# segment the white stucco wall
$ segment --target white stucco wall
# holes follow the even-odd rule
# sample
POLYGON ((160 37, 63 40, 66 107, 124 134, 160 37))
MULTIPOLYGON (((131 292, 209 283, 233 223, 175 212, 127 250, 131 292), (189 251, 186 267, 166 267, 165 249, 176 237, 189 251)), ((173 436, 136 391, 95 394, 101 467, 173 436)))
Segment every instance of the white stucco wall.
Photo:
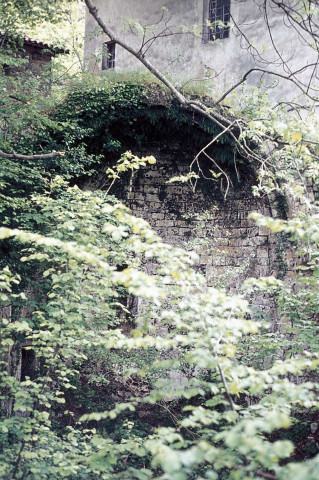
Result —
MULTIPOLYGON (((263 52, 263 56, 272 62, 269 66, 252 55, 254 49, 247 49, 248 45, 245 39, 234 27, 228 38, 214 42, 203 42, 202 36, 203 26, 208 0, 94 0, 100 15, 126 42, 137 48, 141 47, 142 37, 132 32, 134 20, 144 26, 155 24, 160 20, 165 6, 164 19, 152 30, 156 36, 165 28, 165 22, 177 34, 157 39, 146 53, 147 58, 159 69, 179 82, 194 80, 210 82, 218 96, 239 80, 251 68, 256 66, 279 73, 285 73, 279 59, 281 55, 291 70, 296 70, 316 60, 315 54, 301 42, 296 32, 284 22, 283 15, 275 12, 271 9, 271 0, 268 4, 272 38, 277 48, 277 53, 273 48, 265 20, 256 0, 231 0, 231 14, 234 21, 253 45, 263 52), (197 26, 197 36, 181 32, 185 28, 191 30, 193 25, 197 26)), ((87 13, 85 51, 86 63, 89 68, 97 72, 101 70, 101 53, 103 42, 110 40, 105 36, 97 33, 96 23, 91 15, 87 13)), ((292 100, 300 96, 300 91, 290 82, 282 81, 277 77, 264 75, 263 79, 268 87, 275 81, 281 82, 274 90, 273 97, 277 100, 283 98, 292 100)), ((138 71, 145 69, 136 59, 120 47, 116 45, 116 72, 138 71)), ((260 73, 253 73, 248 79, 248 84, 258 84, 260 80, 260 73)), ((306 83, 311 73, 310 68, 300 73, 298 78, 306 83)), ((149 34, 153 35, 151 28, 149 34)))

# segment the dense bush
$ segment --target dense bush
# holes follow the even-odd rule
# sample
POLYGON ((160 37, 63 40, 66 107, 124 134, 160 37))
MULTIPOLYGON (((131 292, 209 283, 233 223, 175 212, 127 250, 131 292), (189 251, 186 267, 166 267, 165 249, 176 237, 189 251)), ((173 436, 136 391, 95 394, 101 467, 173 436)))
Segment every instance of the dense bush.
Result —
MULTIPOLYGON (((43 226, 43 234, 5 228, 0 229, 1 238, 13 238, 26 248, 22 261, 32 265, 32 286, 29 299, 14 286, 20 280, 6 268, 2 272, 2 301, 5 307, 12 305, 12 316, 2 318, 2 357, 4 366, 11 351, 18 346, 33 353, 34 370, 21 381, 4 369, 1 380, 4 415, 2 422, 2 478, 162 478, 172 479, 205 478, 258 478, 267 472, 285 480, 292 475, 305 479, 316 479, 317 459, 298 464, 288 460, 293 452, 293 436, 282 433, 293 426, 295 412, 315 411, 317 405, 317 385, 311 381, 296 381, 297 377, 317 368, 318 358, 311 348, 310 337, 302 334, 303 352, 288 347, 282 360, 270 359, 267 370, 257 370, 250 364, 240 362, 236 352, 244 336, 255 335, 258 327, 255 321, 245 319, 250 307, 244 299, 205 287, 204 279, 191 269, 191 255, 164 244, 143 220, 132 217, 127 209, 101 192, 83 192, 76 187, 69 187, 58 177, 47 195, 31 198, 43 226), (130 314, 126 300, 129 295, 147 300, 140 314, 134 318, 130 314), (143 270, 146 259, 157 266, 157 276, 149 276, 143 270), (148 413, 143 424, 141 414, 154 408, 157 418, 155 430, 148 413), (130 336, 120 329, 132 321, 130 336), (83 415, 82 401, 89 413, 83 415), (89 374, 85 368, 86 362, 92 369, 89 374), (160 415, 156 404, 164 411, 160 415)), ((303 332, 302 322, 311 328, 317 295, 316 276, 303 277, 302 299, 307 294, 307 308, 302 314, 297 330, 303 332)), ((276 229, 291 232, 300 241, 304 239, 315 247, 318 231, 311 225, 276 221, 276 229)), ((284 289, 280 281, 263 279, 253 283, 253 288, 284 289)), ((286 289, 281 305, 288 316, 289 294, 286 289)), ((274 228, 273 219, 257 218, 258 222, 274 228)), ((311 435, 309 423, 305 430, 311 435)))

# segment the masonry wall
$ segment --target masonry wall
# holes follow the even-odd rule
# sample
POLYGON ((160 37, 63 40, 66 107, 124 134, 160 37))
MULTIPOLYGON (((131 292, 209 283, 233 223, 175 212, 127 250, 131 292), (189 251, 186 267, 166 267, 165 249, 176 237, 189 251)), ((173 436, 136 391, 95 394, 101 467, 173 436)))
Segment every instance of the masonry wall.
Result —
MULTIPOLYGON (((205 275, 210 286, 222 287, 238 292, 244 280, 248 277, 256 277, 272 275, 281 276, 283 267, 288 269, 287 258, 283 258, 275 237, 266 230, 255 226, 253 222, 247 218, 250 212, 257 211, 265 215, 274 214, 274 205, 271 206, 267 197, 259 198, 252 195, 252 187, 256 182, 253 168, 246 165, 239 169, 239 182, 233 170, 229 169, 233 184, 230 188, 226 199, 224 198, 226 182, 220 178, 216 182, 210 181, 200 182, 194 193, 187 184, 175 183, 167 183, 172 176, 183 175, 188 171, 193 152, 184 150, 182 143, 177 142, 168 146, 160 142, 148 143, 147 148, 133 153, 142 156, 152 153, 157 158, 157 163, 143 168, 136 173, 131 194, 123 185, 111 192, 122 199, 132 210, 133 214, 146 219, 167 243, 188 249, 196 250, 199 255, 199 262, 196 267, 205 275)), ((254 300, 255 307, 266 313, 273 307, 269 297, 258 296, 254 300)))

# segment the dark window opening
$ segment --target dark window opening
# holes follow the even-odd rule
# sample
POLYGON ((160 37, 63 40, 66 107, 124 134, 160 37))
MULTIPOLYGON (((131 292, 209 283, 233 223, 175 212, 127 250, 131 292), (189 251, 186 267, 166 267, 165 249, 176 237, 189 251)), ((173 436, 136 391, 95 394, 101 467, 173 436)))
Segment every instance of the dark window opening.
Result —
POLYGON ((28 376, 32 381, 35 377, 36 373, 36 358, 34 350, 30 349, 22 348, 21 357, 21 381, 25 381, 28 376))
POLYGON ((111 69, 111 68, 115 68, 115 42, 107 42, 103 45, 102 66, 102 70, 111 69))
POLYGON ((210 0, 209 7, 209 15, 208 19, 210 23, 209 32, 209 40, 213 41, 217 39, 223 39, 229 37, 230 28, 229 24, 230 20, 230 0, 210 0))

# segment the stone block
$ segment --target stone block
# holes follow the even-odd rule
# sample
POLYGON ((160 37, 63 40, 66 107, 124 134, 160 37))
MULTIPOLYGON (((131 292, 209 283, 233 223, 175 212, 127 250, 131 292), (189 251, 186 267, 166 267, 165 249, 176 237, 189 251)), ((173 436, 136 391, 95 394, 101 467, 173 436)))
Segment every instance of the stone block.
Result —
POLYGON ((212 259, 213 258, 207 255, 200 255, 200 263, 204 265, 209 265, 211 263, 212 259))
POLYGON ((182 194, 185 192, 186 188, 190 188, 189 187, 185 187, 172 185, 167 185, 166 189, 165 189, 167 194, 177 194, 181 195, 182 194))
POLYGON ((153 194, 146 194, 145 197, 145 201, 148 202, 158 202, 159 200, 158 196, 153 194))
POLYGON ((163 208, 161 203, 159 202, 150 202, 148 206, 148 211, 151 211, 149 212, 155 211, 159 209, 162 211, 163 211, 163 208))
POLYGON ((153 169, 147 169, 149 170, 145 171, 144 176, 146 178, 154 178, 159 176, 159 174, 157 170, 158 169, 151 170, 153 169))
POLYGON ((156 226, 161 227, 170 227, 174 226, 174 222, 170 220, 167 220, 163 219, 165 220, 160 220, 156 222, 156 226))
POLYGON ((143 191, 144 189, 144 194, 158 194, 159 190, 159 188, 152 185, 146 185, 145 187, 144 185, 143 191))
POLYGON ((267 257, 267 259, 269 255, 269 251, 268 247, 258 247, 257 250, 257 257, 267 257))
POLYGON ((164 213, 153 213, 151 216, 154 221, 159 220, 163 220, 164 218, 164 213))
POLYGON ((270 262, 269 258, 263 257, 257 257, 257 261, 258 265, 263 266, 267 266, 271 263, 270 262))

